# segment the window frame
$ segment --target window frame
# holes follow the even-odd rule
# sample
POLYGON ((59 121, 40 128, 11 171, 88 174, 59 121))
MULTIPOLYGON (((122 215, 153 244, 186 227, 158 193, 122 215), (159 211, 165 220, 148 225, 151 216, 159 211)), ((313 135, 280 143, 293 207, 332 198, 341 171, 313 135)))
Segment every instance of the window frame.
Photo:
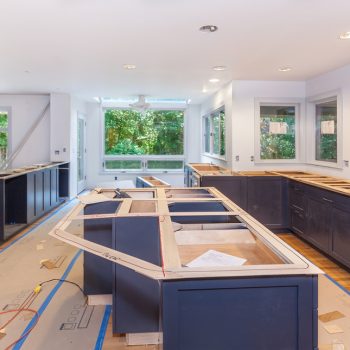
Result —
POLYGON ((259 164, 290 164, 301 163, 301 149, 300 145, 301 141, 301 129, 300 127, 302 112, 304 101, 303 99, 289 99, 285 98, 281 99, 270 99, 260 98, 255 100, 255 131, 254 154, 254 163, 259 164), (276 106, 295 107, 295 159, 261 159, 261 146, 260 142, 261 138, 260 119, 261 121, 260 108, 262 106, 276 106))
POLYGON ((340 90, 336 90, 318 95, 312 96, 307 99, 307 131, 309 135, 313 135, 307 141, 307 164, 326 167, 342 169, 343 167, 343 121, 342 94, 340 90), (316 123, 316 105, 322 103, 333 101, 335 98, 337 102, 337 160, 336 162, 320 160, 316 160, 316 130, 317 132, 316 123))
POLYGON ((203 156, 221 160, 226 162, 227 158, 227 124, 225 104, 221 106, 203 115, 201 119, 202 133, 201 131, 202 141, 202 145, 201 147, 203 156), (224 113, 224 122, 225 128, 224 137, 225 151, 225 155, 220 155, 221 143, 221 124, 219 118, 219 144, 218 146, 219 150, 219 154, 214 153, 214 144, 213 119, 214 115, 218 113, 219 117, 222 110, 224 113), (205 147, 206 143, 205 124, 205 119, 209 119, 209 152, 206 152, 205 147))
MULTIPOLYGON (((6 160, 8 160, 9 156, 11 156, 12 150, 12 112, 11 107, 6 107, 0 106, 0 112, 7 112, 8 124, 7 128, 0 128, 0 132, 6 132, 8 136, 7 137, 8 144, 7 145, 7 156, 6 160)), ((3 164, 0 161, 0 169, 3 164)), ((6 163, 5 161, 4 165, 6 163)))
POLYGON ((150 110, 163 111, 182 111, 184 119, 183 136, 183 155, 105 155, 105 111, 110 109, 121 110, 132 110, 130 107, 107 105, 105 106, 101 106, 101 114, 100 135, 101 139, 100 164, 100 174, 115 174, 122 173, 142 174, 173 173, 183 173, 185 164, 186 136, 186 108, 182 107, 166 107, 166 106, 150 108, 150 110), (141 160, 141 169, 106 169, 106 163, 109 160, 141 160), (176 169, 147 169, 147 163, 150 160, 179 161, 183 162, 182 168, 176 169))

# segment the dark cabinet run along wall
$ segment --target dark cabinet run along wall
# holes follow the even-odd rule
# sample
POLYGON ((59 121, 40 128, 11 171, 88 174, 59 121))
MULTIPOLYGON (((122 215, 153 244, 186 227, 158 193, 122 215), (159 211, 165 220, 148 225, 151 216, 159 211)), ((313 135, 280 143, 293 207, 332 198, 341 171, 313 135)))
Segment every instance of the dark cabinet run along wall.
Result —
POLYGON ((65 163, 56 166, 40 169, 8 178, 0 179, 0 241, 4 241, 30 224, 61 203, 65 197, 69 197, 69 164, 65 163))
MULTIPOLYGON (((200 187, 215 187, 227 197, 270 229, 276 232, 291 231, 350 269, 350 197, 324 189, 309 185, 280 176, 208 176, 200 176, 200 187)), ((192 170, 186 166, 185 173, 185 185, 191 187, 192 170)))

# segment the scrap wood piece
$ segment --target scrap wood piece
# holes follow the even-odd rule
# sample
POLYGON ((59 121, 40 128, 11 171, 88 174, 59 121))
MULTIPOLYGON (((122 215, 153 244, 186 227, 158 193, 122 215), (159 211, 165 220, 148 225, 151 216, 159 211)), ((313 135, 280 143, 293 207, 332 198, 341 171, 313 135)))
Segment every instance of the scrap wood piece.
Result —
POLYGON ((323 325, 324 329, 330 334, 344 333, 344 330, 339 326, 335 324, 330 324, 332 325, 323 325))
POLYGON ((320 321, 325 323, 342 318, 347 317, 344 314, 338 311, 334 311, 330 312, 319 315, 319 319, 320 321))
POLYGON ((63 256, 59 256, 55 259, 42 259, 40 262, 41 267, 45 267, 48 269, 50 269, 59 268, 62 264, 66 257, 64 254, 63 256))
POLYGON ((2 329, 0 329, 0 340, 4 338, 6 335, 6 329, 4 328, 2 329))
POLYGON ((44 249, 44 245, 42 244, 37 244, 36 248, 39 252, 39 250, 43 250, 44 249))

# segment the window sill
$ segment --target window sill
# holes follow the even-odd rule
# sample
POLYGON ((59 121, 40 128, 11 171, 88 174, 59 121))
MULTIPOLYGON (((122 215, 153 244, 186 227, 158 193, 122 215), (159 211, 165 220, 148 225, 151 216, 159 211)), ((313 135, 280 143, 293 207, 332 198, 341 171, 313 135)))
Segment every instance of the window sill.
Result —
POLYGON ((222 157, 214 155, 214 154, 207 153, 203 153, 200 155, 214 159, 219 160, 226 162, 227 162, 227 161, 226 157, 222 157))
POLYGON ((257 159, 253 161, 255 162, 253 163, 258 164, 303 164, 303 162, 297 159, 267 159, 265 160, 257 159))
POLYGON ((130 169, 126 170, 101 170, 98 175, 111 175, 109 176, 118 175, 134 175, 132 176, 147 175, 160 174, 167 175, 165 174, 176 175, 183 174, 184 170, 183 169, 175 170, 157 170, 159 169, 145 171, 143 170, 133 170, 130 169))
POLYGON ((344 161, 340 161, 336 163, 329 162, 323 161, 310 161, 305 164, 310 165, 311 165, 315 166, 331 168, 339 169, 343 169, 343 166, 341 165, 343 162, 344 161))

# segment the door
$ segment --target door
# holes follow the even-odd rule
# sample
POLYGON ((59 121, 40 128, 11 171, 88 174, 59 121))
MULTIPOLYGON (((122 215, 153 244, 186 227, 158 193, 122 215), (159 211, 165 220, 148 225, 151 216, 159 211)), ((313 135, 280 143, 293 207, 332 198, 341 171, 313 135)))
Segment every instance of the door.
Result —
POLYGON ((86 123, 84 115, 78 113, 77 130, 77 192, 79 193, 83 191, 86 187, 86 145, 85 147, 86 141, 86 123))

